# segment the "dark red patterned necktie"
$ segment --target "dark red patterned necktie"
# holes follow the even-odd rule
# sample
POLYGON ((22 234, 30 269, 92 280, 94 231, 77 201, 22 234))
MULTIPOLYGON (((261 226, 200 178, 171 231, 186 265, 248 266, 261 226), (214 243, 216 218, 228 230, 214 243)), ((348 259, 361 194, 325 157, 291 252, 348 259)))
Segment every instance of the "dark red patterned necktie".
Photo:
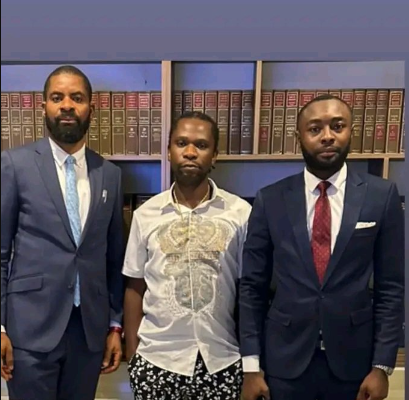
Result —
POLYGON ((320 195, 315 206, 315 212, 313 224, 311 242, 315 267, 321 284, 322 284, 325 273, 331 254, 331 211, 329 201, 327 194, 327 190, 331 183, 323 181, 318 184, 317 188, 320 190, 320 195))

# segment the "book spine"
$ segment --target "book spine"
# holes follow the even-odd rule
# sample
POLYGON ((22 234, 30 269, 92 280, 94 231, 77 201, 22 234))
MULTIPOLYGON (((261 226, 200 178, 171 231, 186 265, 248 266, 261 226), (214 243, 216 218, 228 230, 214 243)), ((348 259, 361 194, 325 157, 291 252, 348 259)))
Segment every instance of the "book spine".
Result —
POLYGON ((217 123, 219 130, 219 154, 228 154, 229 144, 229 119, 230 97, 230 91, 218 91, 217 110, 217 123))
POLYGON ((112 155, 125 155, 125 135, 126 137, 125 128, 125 124, 126 120, 125 113, 125 106, 126 102, 125 97, 125 92, 112 92, 112 114, 111 118, 112 122, 112 155))
POLYGON ((285 114, 285 107, 286 91, 275 91, 273 93, 273 100, 272 123, 272 145, 271 154, 283 154, 284 144, 284 136, 285 114))
POLYGON ((363 153, 373 153, 374 147, 375 128, 376 114, 377 90, 366 90, 365 110, 364 117, 363 142, 363 153))
POLYGON ((138 105, 138 91, 126 92, 126 108, 125 112, 126 116, 126 135, 125 139, 126 153, 128 155, 137 155, 139 152, 138 122, 139 118, 138 105))
POLYGON ((271 147, 271 132, 272 120, 273 98, 273 93, 270 89, 270 91, 262 91, 261 96, 260 114, 259 135, 258 154, 269 154, 271 147))
POLYGON ((11 141, 10 106, 10 96, 8 92, 2 92, 1 95, 1 151, 11 149, 11 141))
POLYGON ((402 120, 402 113, 404 93, 403 90, 391 90, 389 98, 388 117, 387 130, 387 134, 386 153, 399 153, 400 135, 402 120))
POLYGON ((254 125, 254 90, 246 90, 242 92, 241 130, 240 150, 240 154, 252 154, 253 152, 254 133, 253 129, 254 125))
POLYGON ((112 107, 111 96, 111 92, 99 92, 99 116, 100 138, 100 154, 104 156, 108 156, 112 154, 112 144, 111 111, 112 107))

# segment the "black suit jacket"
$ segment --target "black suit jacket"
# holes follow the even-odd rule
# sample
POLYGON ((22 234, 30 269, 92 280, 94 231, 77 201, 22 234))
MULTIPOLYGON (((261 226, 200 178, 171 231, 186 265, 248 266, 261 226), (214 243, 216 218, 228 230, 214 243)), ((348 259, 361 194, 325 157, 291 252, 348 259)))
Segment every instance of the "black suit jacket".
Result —
POLYGON ((249 221, 247 238, 243 255, 243 274, 240 284, 240 328, 241 350, 243 356, 256 355, 261 356, 266 373, 279 378, 294 378, 302 374, 310 363, 321 329, 330 366, 335 375, 344 380, 361 380, 370 370, 373 363, 394 367, 397 351, 401 326, 404 288, 404 225, 402 208, 395 184, 368 174, 356 174, 349 169, 347 180, 341 228, 322 285, 320 285, 315 269, 307 230, 305 188, 303 173, 288 178, 260 190, 257 194, 249 221), (268 297, 270 284, 273 274, 276 285, 276 292, 271 306, 268 297), (357 222, 376 222, 374 226, 364 229, 356 229, 357 222), (372 298, 368 285, 372 272, 374 277, 374 297, 372 298))

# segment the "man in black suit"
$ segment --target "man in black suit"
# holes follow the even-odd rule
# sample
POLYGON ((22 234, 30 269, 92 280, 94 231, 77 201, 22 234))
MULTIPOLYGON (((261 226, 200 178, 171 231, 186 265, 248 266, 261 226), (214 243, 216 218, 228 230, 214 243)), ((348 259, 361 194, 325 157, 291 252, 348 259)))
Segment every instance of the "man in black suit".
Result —
POLYGON ((248 232, 243 254, 243 274, 240 285, 240 324, 241 350, 245 375, 243 394, 245 400, 253 400, 261 396, 275 400, 381 400, 388 396, 388 377, 394 369, 401 329, 404 286, 404 231, 403 214, 397 189, 395 183, 367 174, 355 173, 345 162, 351 141, 352 113, 348 105, 340 99, 329 95, 324 95, 314 99, 301 110, 298 119, 297 135, 306 164, 304 171, 260 190, 257 194, 249 221, 248 232), (277 286, 274 298, 269 306, 269 287, 273 276, 277 286), (374 283, 373 298, 369 289, 369 282, 373 273, 374 283), (260 371, 260 364, 264 370, 264 378, 260 371))

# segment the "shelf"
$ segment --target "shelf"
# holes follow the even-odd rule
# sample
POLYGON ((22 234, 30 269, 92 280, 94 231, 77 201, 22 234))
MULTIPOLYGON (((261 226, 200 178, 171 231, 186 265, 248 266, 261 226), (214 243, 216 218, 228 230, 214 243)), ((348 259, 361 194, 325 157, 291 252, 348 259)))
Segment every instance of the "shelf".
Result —
POLYGON ((162 157, 161 155, 145 155, 147 156, 141 155, 114 155, 112 156, 102 156, 106 159, 112 161, 145 161, 143 162, 150 161, 152 162, 157 161, 161 161, 162 157))
MULTIPOLYGON (((217 159, 219 161, 299 161, 303 160, 303 156, 298 154, 294 155, 284 155, 279 154, 275 155, 219 155, 217 159)), ((395 160, 404 160, 404 154, 350 154, 347 159, 358 160, 382 160, 386 159, 395 160)))

